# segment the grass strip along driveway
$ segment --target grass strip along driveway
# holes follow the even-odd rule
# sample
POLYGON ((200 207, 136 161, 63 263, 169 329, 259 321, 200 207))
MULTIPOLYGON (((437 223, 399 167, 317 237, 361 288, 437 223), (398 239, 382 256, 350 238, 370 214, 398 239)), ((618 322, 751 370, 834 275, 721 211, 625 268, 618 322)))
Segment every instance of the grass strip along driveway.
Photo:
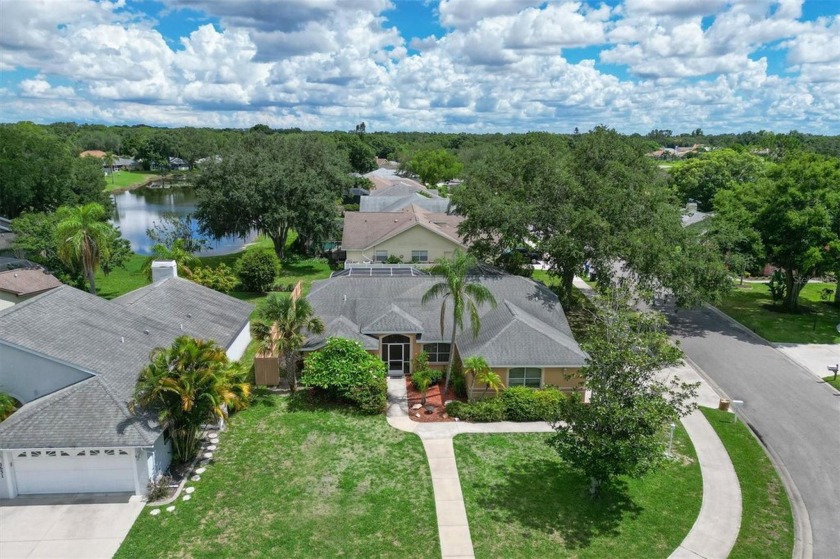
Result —
POLYGON ((792 556, 794 539, 793 519, 788 498, 782 482, 764 450, 742 422, 733 423, 733 414, 707 408, 700 408, 715 430, 729 453, 741 486, 743 511, 740 532, 734 548, 729 555, 731 559, 773 558, 788 559, 792 556))
POLYGON ((311 407, 296 397, 260 396, 252 407, 232 417, 229 430, 221 434, 218 452, 199 482, 187 484, 196 488, 190 501, 176 500, 176 510, 151 516, 148 508, 141 514, 116 556, 120 558, 155 557, 213 558, 226 557, 292 557, 299 558, 440 556, 431 478, 420 438, 391 428, 382 416, 358 416, 340 410, 311 407))
POLYGON ((702 498, 702 478, 693 448, 683 428, 679 426, 675 434, 674 451, 679 459, 643 479, 622 479, 610 490, 593 499, 588 494, 588 479, 570 469, 546 443, 549 434, 458 435, 453 441, 476 558, 592 557, 650 558, 669 556, 689 532, 698 515, 702 498))

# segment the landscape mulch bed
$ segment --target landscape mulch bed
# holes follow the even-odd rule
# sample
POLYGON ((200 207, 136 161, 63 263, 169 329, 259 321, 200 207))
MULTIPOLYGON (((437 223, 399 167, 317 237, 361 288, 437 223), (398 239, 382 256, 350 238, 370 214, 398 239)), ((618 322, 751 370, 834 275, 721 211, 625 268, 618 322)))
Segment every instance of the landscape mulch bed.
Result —
POLYGON ((421 408, 417 410, 411 408, 416 404, 420 404, 421 400, 421 394, 413 386, 410 379, 405 379, 408 397, 409 415, 413 421, 424 422, 442 422, 453 421, 455 420, 447 415, 444 406, 445 401, 462 399, 457 397, 451 387, 445 398, 441 395, 443 382, 442 380, 440 384, 430 387, 426 395, 426 406, 434 406, 434 411, 428 414, 426 408, 421 408))

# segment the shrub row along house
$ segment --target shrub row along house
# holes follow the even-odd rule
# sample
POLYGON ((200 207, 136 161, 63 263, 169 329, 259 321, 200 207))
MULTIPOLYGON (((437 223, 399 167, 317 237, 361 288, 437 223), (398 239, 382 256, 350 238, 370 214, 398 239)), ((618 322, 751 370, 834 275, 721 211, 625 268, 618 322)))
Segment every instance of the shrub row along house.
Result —
POLYGON ((233 361, 240 358, 250 341, 249 321, 252 305, 178 277, 174 262, 156 263, 153 283, 109 302, 69 286, 58 287, 0 311, 0 391, 11 395, 24 405, 0 425, 0 497, 8 498, 26 494, 94 492, 126 492, 144 494, 149 481, 157 478, 169 465, 171 452, 154 417, 133 413, 129 408, 139 374, 155 347, 169 347, 176 337, 186 335, 216 341, 233 361))
POLYGON ((456 364, 471 356, 482 356, 507 386, 545 387, 551 384, 567 391, 580 386, 579 371, 588 357, 575 340, 560 303, 555 294, 543 285, 526 278, 505 274, 491 268, 480 268, 471 279, 487 287, 497 302, 495 309, 485 305, 479 308, 480 328, 478 336, 474 338, 467 316, 463 330, 457 333, 454 347, 451 346, 451 315, 448 313, 441 332, 441 300, 421 303, 423 296, 439 279, 414 268, 354 267, 333 274, 332 278, 314 282, 308 298, 315 312, 325 323, 325 332, 308 339, 303 352, 317 351, 333 336, 357 340, 370 352, 383 358, 392 377, 412 373, 412 360, 422 351, 427 351, 430 365, 442 369, 448 362, 451 352, 455 352, 456 364))

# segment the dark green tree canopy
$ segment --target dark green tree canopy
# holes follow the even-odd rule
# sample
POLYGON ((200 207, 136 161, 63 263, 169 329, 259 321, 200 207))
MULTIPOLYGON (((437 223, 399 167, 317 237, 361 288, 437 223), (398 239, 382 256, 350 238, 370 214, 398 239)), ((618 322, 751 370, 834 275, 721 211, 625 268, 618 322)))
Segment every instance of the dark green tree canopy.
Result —
POLYGON ((196 183, 199 206, 196 216, 201 223, 204 231, 218 238, 231 234, 245 237, 255 229, 272 239, 277 256, 283 258, 289 231, 293 229, 311 241, 321 241, 333 231, 337 214, 337 204, 346 185, 351 182, 348 165, 334 144, 326 138, 311 134, 267 135, 256 133, 247 136, 242 142, 223 154, 219 162, 207 165, 196 183))

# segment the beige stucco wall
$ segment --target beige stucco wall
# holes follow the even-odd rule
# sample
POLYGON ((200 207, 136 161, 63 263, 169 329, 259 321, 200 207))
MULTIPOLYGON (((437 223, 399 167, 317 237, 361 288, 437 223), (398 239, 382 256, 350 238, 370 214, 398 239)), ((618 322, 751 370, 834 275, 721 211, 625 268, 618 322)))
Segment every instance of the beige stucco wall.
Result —
MULTIPOLYGON (((557 387, 563 391, 570 391, 582 387, 582 379, 579 375, 579 368, 549 367, 541 367, 542 371, 541 388, 549 385, 557 387)), ((504 386, 508 387, 508 374, 509 368, 492 367, 491 369, 500 377, 504 386)), ((482 397, 487 390, 481 386, 475 386, 472 395, 482 397)), ((472 374, 467 374, 466 383, 469 388, 472 384, 472 374)), ((492 395, 494 391, 490 390, 487 394, 492 395)))
POLYGON ((412 250, 427 250, 430 263, 445 257, 450 257, 456 249, 464 249, 461 245, 447 238, 437 234, 419 225, 415 226, 365 251, 348 249, 346 258, 347 262, 360 262, 373 261, 376 250, 387 250, 389 256, 394 255, 401 258, 402 262, 410 262, 412 250))

